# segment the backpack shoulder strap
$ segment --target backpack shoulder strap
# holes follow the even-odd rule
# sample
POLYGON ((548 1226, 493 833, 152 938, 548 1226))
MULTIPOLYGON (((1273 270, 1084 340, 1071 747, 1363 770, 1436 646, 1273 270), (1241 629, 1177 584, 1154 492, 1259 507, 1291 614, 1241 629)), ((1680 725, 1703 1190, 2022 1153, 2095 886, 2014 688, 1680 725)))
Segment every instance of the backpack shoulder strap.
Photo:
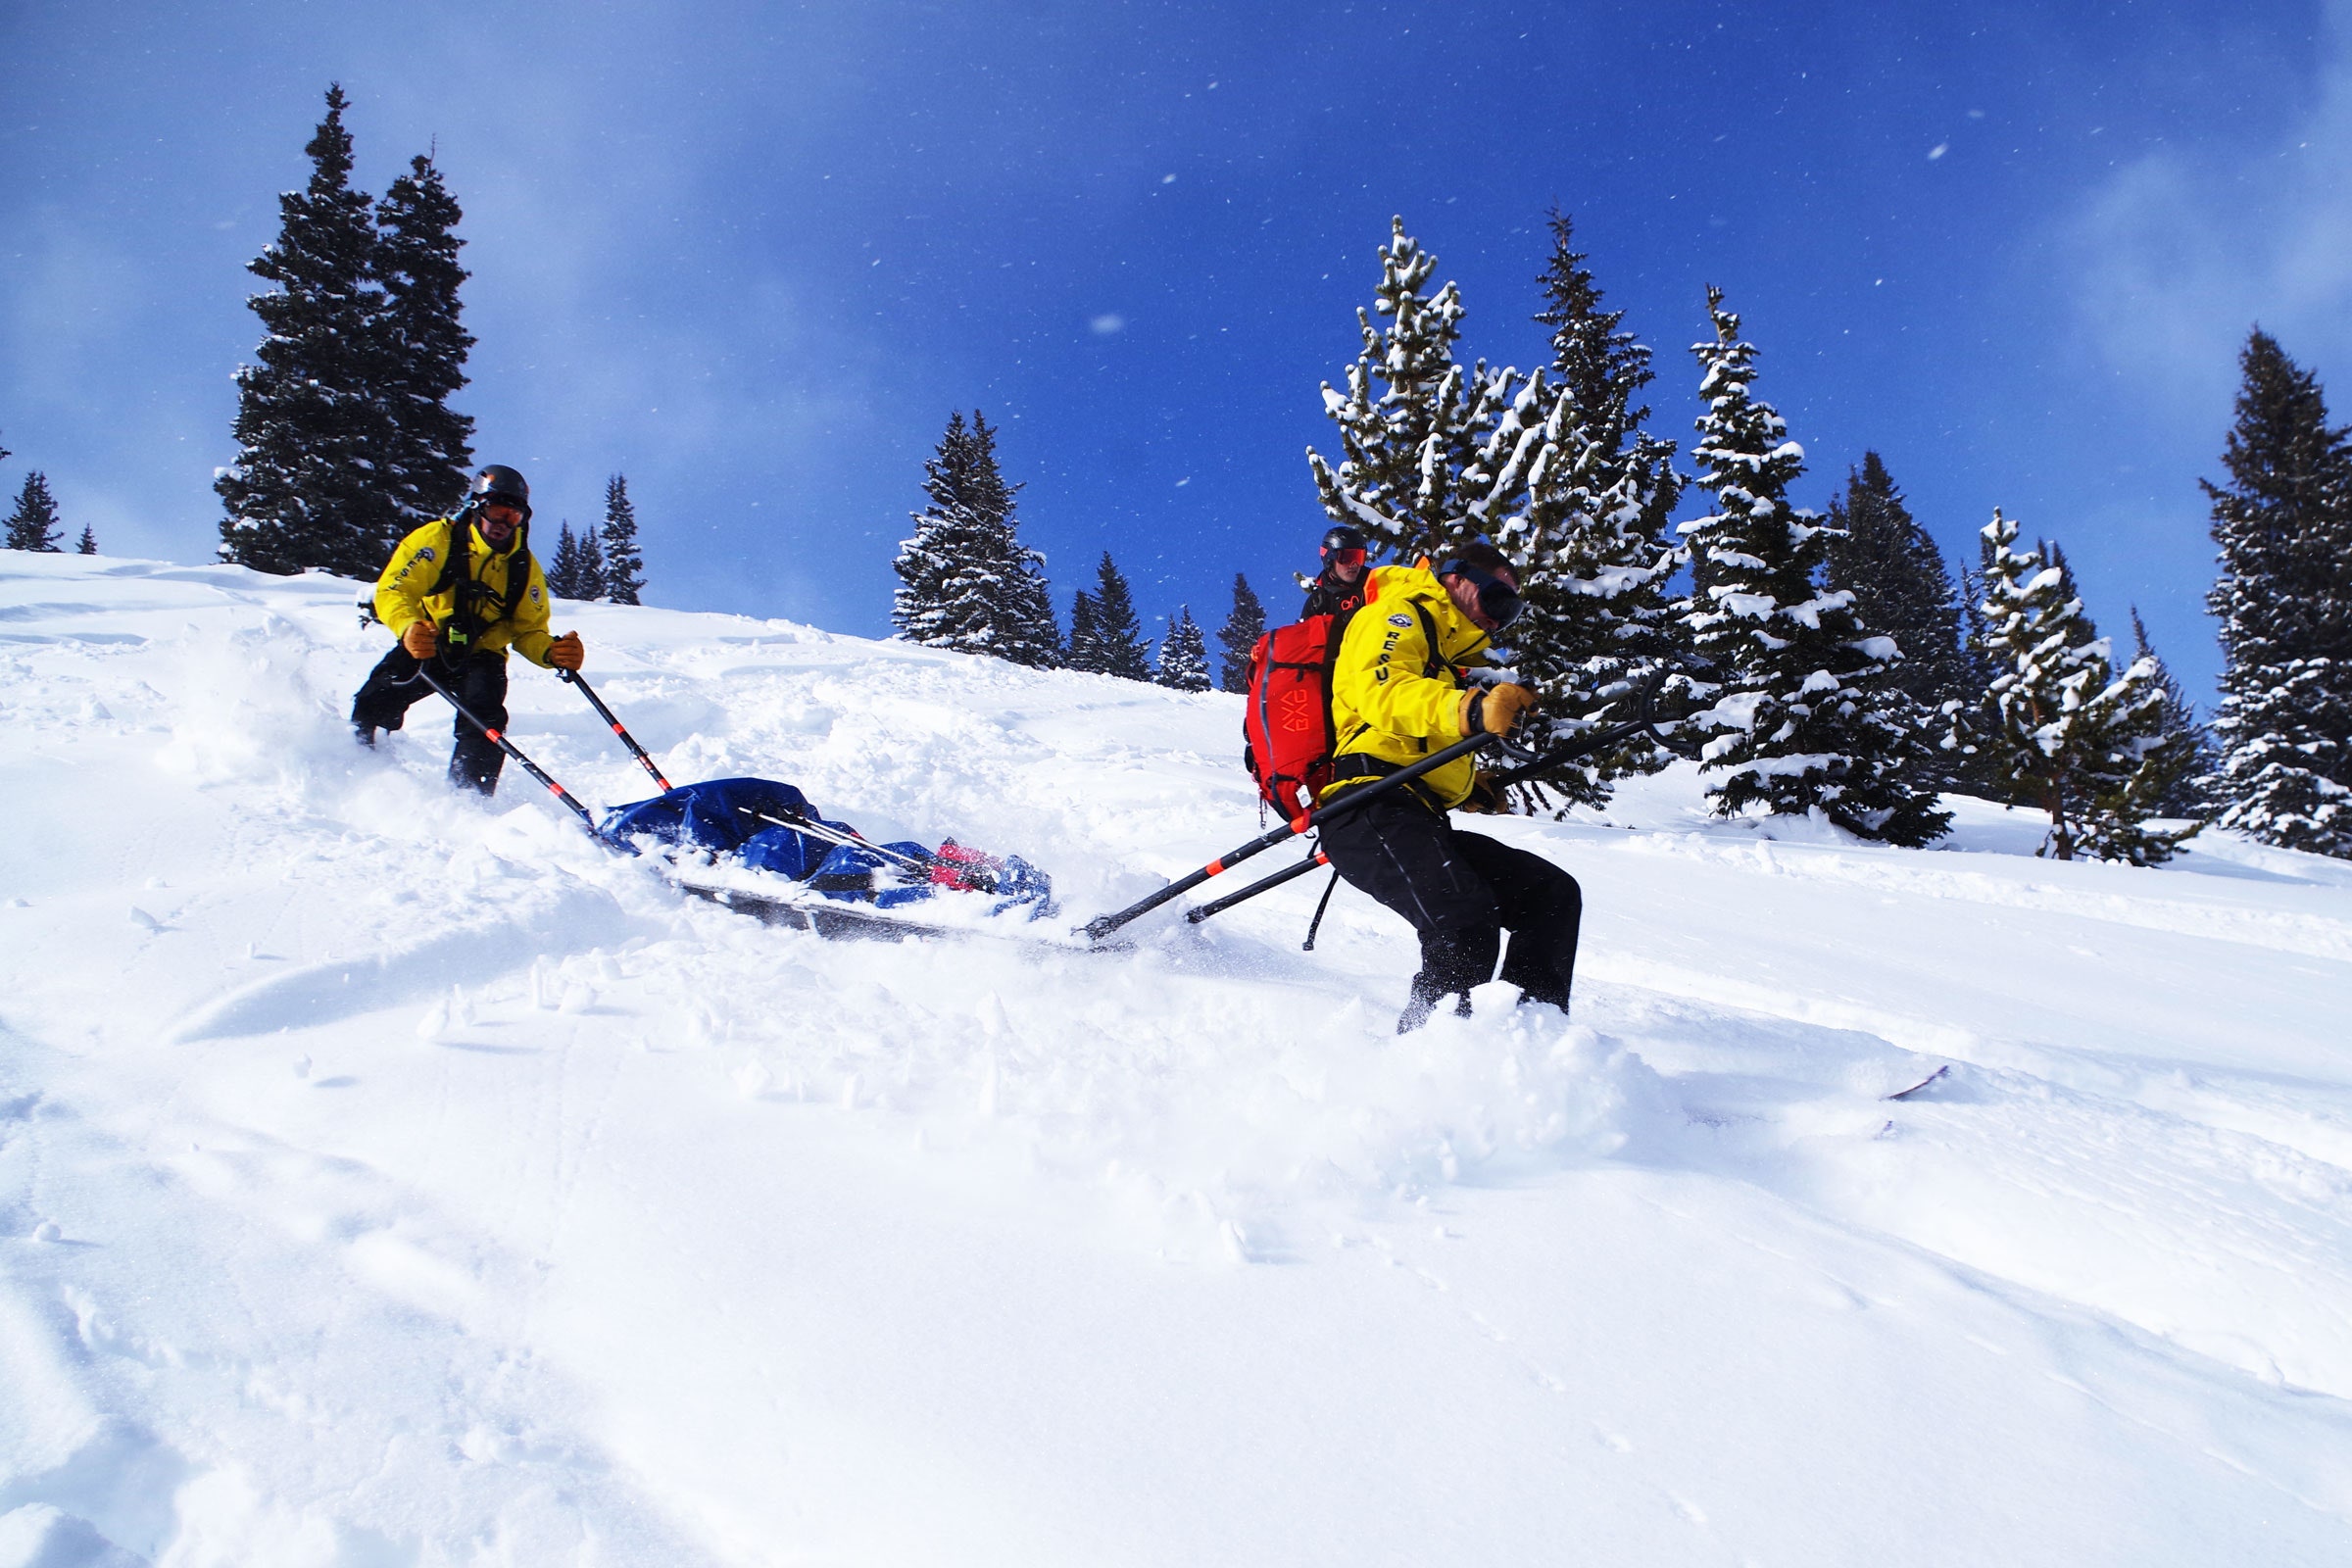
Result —
POLYGON ((444 547, 441 567, 425 597, 435 597, 449 590, 454 577, 461 580, 469 573, 468 548, 469 544, 469 524, 456 517, 448 519, 448 536, 444 547))
POLYGON ((1424 676, 1434 678, 1439 670, 1446 667, 1446 662, 1440 653, 1438 637, 1433 618, 1427 607, 1416 599, 1412 602, 1424 632, 1428 656, 1425 663, 1424 676))

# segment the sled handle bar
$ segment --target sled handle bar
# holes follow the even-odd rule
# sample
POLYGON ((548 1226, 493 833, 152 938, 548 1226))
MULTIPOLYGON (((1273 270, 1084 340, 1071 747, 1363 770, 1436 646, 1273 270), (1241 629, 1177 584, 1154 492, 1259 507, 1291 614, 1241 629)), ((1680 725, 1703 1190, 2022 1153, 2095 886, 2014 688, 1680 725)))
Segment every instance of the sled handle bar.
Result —
POLYGON ((1494 776, 1493 782, 1503 787, 1536 778, 1590 754, 1645 731, 1658 746, 1681 757, 1693 758, 1697 752, 1684 747, 1662 730, 1652 709, 1667 671, 1662 665, 1641 684, 1637 716, 1601 731, 1587 734, 1550 753, 1538 756, 1494 776))
POLYGON ((1253 856, 1354 811, 1388 792, 1497 741, 1500 737, 1483 732, 1460 741, 1392 774, 1388 774, 1313 808, 1289 822, 1243 845, 1120 910, 1098 917, 1082 928, 1083 935, 1096 941, 1253 856))
POLYGON ((875 843, 852 831, 834 829, 831 825, 811 817, 803 816, 788 818, 769 815, 748 807, 738 807, 737 810, 758 820, 784 827, 840 847, 852 847, 866 850, 905 868, 928 874, 934 862, 909 856, 875 843))
POLYGON ((499 729, 488 724, 468 710, 451 690, 437 679, 425 663, 419 662, 416 674, 454 707, 462 718, 472 725, 526 770, 576 814, 593 837, 602 838, 591 811, 558 782, 535 763, 499 729))
POLYGON ((1306 860, 1265 877, 1232 894, 1187 910, 1185 916, 1188 923, 1199 923, 1236 905, 1307 874, 1328 863, 1328 855, 1319 850, 1306 860))
POLYGON ((559 678, 577 688, 666 795, 674 787, 662 772, 656 762, 577 670, 558 669, 559 678))
MULTIPOLYGON (((1519 781, 1543 770, 1562 764, 1586 753, 1611 745, 1645 726, 1640 722, 1630 722, 1581 739, 1571 746, 1538 758, 1518 767, 1494 776, 1494 783, 1504 785, 1519 781)), ((1307 860, 1268 876, 1230 895, 1186 911, 1186 920, 1196 924, 1263 893, 1268 892, 1328 863, 1328 856, 1320 852, 1307 860)))
MULTIPOLYGON (((1494 784, 1506 786, 1539 776, 1595 751, 1603 750, 1645 730, 1670 750, 1677 750, 1657 728, 1649 707, 1662 677, 1654 675, 1642 689, 1642 716, 1584 736, 1552 752, 1537 756, 1509 746, 1514 755, 1527 759, 1521 764, 1492 776, 1494 784)), ((1329 859, 1321 852, 1307 860, 1271 875, 1230 895, 1187 911, 1186 920, 1195 924, 1308 873, 1329 859)), ((1333 803, 1335 808, 1349 800, 1358 800, 1373 793, 1368 788, 1333 803)), ((1401 773, 1383 780, 1384 784, 1402 780, 1407 775, 1401 773)), ((1432 765, 1447 754, 1441 754, 1420 766, 1432 765)), ((1333 812, 1328 808, 1319 820, 1327 820, 1333 812)))

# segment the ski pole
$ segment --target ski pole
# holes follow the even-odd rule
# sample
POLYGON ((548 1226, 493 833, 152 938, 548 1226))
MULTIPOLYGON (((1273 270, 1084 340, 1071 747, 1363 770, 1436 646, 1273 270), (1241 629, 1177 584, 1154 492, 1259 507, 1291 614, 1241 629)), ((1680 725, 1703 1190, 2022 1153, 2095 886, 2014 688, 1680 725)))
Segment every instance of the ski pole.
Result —
POLYGON ((1452 760, 1477 751, 1500 738, 1482 731, 1405 767, 1304 812, 1286 825, 1271 830, 1124 908, 1088 922, 1082 933, 1095 941, 1253 856, 1340 816, 1348 814, 1390 790, 1401 786, 1452 760))
POLYGON ((630 734, 617 717, 576 670, 558 670, 561 678, 578 689, 601 716, 608 722, 613 732, 653 777, 663 792, 667 793, 674 788, 662 774, 652 758, 630 734))
POLYGON ((523 767, 579 816, 591 835, 600 838, 592 812, 564 788, 538 766, 498 729, 485 723, 471 711, 420 662, 416 674, 445 698, 465 720, 471 723, 506 754, 523 767))
POLYGON ((1319 849, 1311 858, 1302 862, 1267 876, 1230 895, 1187 910, 1185 916, 1188 923, 1199 923, 1234 906, 1311 872, 1328 861, 1328 856, 1319 849))
POLYGON ((1312 952, 1326 911, 1341 880, 1340 872, 1335 868, 1332 877, 1319 901, 1302 943, 1301 951, 1312 952))

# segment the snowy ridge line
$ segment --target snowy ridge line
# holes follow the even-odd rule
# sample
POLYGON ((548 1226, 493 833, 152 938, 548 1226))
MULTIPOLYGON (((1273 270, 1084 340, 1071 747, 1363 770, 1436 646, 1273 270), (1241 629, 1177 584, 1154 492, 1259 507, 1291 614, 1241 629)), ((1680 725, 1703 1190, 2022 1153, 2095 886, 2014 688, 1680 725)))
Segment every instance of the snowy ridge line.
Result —
MULTIPOLYGON (((1733 845, 1689 834, 1648 833, 1607 843, 1619 852, 1690 858, 1771 875, 1845 884, 1874 890, 2075 916, 2142 929, 2241 943, 2342 962, 2352 962, 2352 919, 2244 907, 2217 894, 2209 903, 2147 896, 2074 892, 2046 882, 2021 883, 1977 870, 1879 860, 1886 851, 1827 852, 1816 846, 1779 842, 1733 845)), ((2130 875, 2133 868, 2086 864, 2082 870, 2130 875)))

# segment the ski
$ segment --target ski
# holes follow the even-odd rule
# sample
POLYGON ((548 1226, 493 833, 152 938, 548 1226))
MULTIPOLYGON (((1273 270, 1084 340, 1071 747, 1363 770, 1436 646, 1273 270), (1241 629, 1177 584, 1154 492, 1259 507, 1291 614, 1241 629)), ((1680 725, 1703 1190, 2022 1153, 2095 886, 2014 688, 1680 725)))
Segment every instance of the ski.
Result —
POLYGON ((1907 1101, 1921 1094, 1939 1081, 1947 1078, 1951 1070, 1949 1063, 1939 1066, 1923 1079, 1907 1088, 1882 1097, 1885 1101, 1907 1101))
POLYGON ((922 920, 824 898, 820 895, 772 893, 733 886, 672 878, 673 884, 684 892, 732 910, 754 916, 765 924, 809 931, 828 940, 905 941, 911 938, 995 940, 1047 951, 1072 953, 1132 951, 1132 943, 1085 943, 1043 935, 922 920))

